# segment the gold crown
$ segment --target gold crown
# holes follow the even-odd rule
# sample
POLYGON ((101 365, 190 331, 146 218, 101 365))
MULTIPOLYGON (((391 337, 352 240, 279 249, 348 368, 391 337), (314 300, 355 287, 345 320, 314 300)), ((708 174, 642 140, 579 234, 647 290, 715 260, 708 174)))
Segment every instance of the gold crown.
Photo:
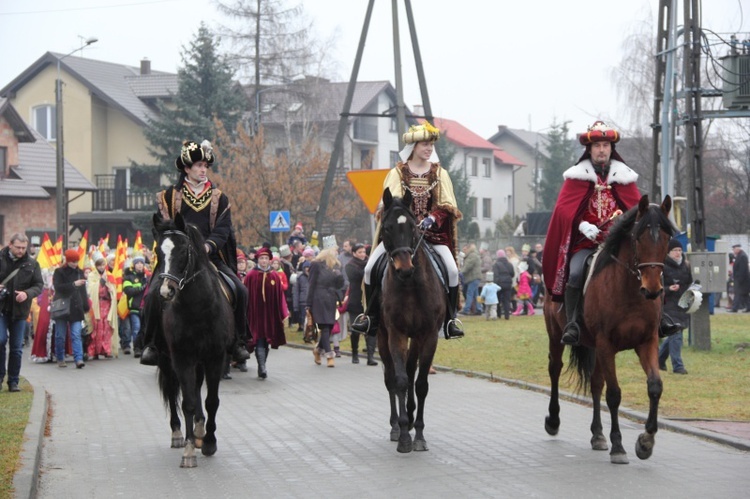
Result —
POLYGON ((417 125, 412 125, 409 129, 403 136, 403 141, 407 144, 425 141, 438 141, 440 134, 440 130, 433 126, 426 120, 423 124, 417 125))

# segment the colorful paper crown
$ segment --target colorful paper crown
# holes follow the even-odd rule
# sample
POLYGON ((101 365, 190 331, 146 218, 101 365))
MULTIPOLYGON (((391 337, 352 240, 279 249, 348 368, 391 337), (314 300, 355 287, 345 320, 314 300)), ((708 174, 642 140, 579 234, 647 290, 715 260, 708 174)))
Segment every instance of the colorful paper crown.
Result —
POLYGON ((579 141, 582 145, 586 146, 595 142, 605 142, 617 143, 620 139, 620 135, 618 131, 613 128, 608 126, 602 121, 596 121, 594 124, 588 127, 587 132, 579 135, 579 141))
POLYGON ((440 135, 440 131, 425 120, 424 124, 416 125, 412 125, 406 133, 404 133, 403 138, 404 143, 408 144, 426 141, 437 141, 440 135))
POLYGON ((181 149, 180 155, 175 161, 175 165, 178 170, 182 170, 186 167, 190 167, 195 163, 199 161, 206 161, 210 166, 214 161, 214 157, 212 145, 208 140, 204 140, 200 145, 193 141, 185 141, 181 149))

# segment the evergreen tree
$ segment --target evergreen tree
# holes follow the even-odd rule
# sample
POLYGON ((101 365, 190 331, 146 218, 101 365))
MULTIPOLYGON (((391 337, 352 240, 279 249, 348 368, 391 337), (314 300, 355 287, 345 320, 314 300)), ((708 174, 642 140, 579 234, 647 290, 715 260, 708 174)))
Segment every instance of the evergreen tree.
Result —
POLYGON ((468 232, 469 224, 471 220, 471 196, 469 180, 460 168, 453 168, 453 162, 455 154, 455 148, 448 141, 444 139, 436 141, 436 149, 441 165, 447 170, 452 182, 458 208, 462 213, 464 218, 458 222, 458 229, 459 237, 464 238, 468 232))
POLYGON ((550 210, 554 207, 563 181, 562 175, 564 171, 574 164, 576 152, 575 144, 568 137, 569 130, 567 122, 559 124, 554 120, 547 135, 548 140, 547 147, 549 154, 549 158, 545 160, 544 170, 540 184, 540 192, 541 204, 545 209, 550 210))
MULTIPOLYGON (((183 67, 178 70, 178 89, 171 103, 160 101, 158 105, 160 117, 150 122, 143 132, 150 143, 149 151, 161 173, 175 174, 174 159, 178 154, 181 143, 185 140, 193 140, 200 143, 204 138, 215 143, 217 134, 214 120, 220 121, 227 130, 234 130, 245 106, 244 94, 234 80, 234 72, 224 57, 217 52, 218 41, 205 25, 201 24, 197 34, 188 49, 184 47, 181 55, 183 67)), ((147 166, 153 167, 153 165, 133 165, 137 168, 147 166)))

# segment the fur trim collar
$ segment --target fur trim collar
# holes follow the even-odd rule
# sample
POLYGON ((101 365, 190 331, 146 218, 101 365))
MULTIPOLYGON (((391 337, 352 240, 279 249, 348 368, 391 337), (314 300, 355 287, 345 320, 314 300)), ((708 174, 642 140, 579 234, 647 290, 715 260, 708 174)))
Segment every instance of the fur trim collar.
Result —
MULTIPOLYGON (((626 185, 636 182, 638 178, 638 174, 624 163, 616 160, 611 160, 609 172, 607 180, 607 184, 612 184, 616 183, 626 185)), ((596 182, 596 174, 590 159, 586 159, 566 170, 563 174, 563 179, 586 180, 584 181, 596 182)))

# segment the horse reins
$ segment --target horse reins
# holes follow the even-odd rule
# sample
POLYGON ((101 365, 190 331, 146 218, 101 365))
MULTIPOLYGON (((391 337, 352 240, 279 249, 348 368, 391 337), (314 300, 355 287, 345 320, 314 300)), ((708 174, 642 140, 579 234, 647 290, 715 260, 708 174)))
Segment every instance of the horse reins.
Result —
POLYGON ((634 232, 631 238, 632 243, 633 263, 633 268, 612 254, 609 255, 614 261, 623 266, 623 267, 640 281, 642 278, 641 269, 648 267, 661 267, 663 270, 664 264, 663 262, 648 262, 640 263, 638 262, 637 239, 635 235, 636 229, 634 226, 633 230, 634 232))
MULTIPOLYGON (((164 272, 159 274, 159 279, 166 279, 176 283, 179 290, 181 290, 204 270, 202 269, 188 277, 189 270, 192 270, 193 265, 193 252, 194 250, 190 244, 188 246, 188 262, 181 278, 176 277, 172 274, 164 272)), ((177 235, 185 237, 190 242, 189 236, 184 232, 177 230, 168 230, 163 233, 165 235, 177 235)))

